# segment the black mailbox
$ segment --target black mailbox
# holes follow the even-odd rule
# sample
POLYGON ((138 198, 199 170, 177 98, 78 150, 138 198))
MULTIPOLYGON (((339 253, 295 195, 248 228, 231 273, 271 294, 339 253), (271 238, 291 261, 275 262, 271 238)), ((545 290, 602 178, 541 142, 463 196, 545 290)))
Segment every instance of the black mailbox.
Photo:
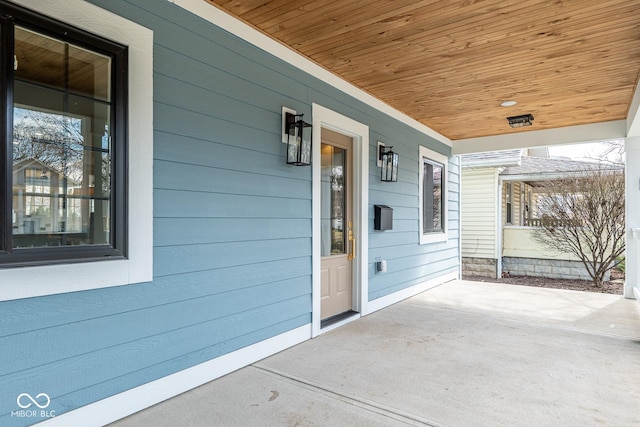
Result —
POLYGON ((382 231, 387 230, 391 230, 393 221, 393 209, 388 206, 384 205, 374 205, 374 230, 378 230, 382 231))

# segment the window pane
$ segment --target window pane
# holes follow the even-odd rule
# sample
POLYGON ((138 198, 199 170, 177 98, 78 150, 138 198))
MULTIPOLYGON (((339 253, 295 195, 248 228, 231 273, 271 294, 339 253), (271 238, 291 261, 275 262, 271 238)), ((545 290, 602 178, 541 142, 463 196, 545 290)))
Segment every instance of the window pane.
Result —
POLYGON ((88 96, 95 99, 109 101, 111 92, 111 61, 109 57, 66 43, 21 27, 16 27, 15 32, 15 79, 37 85, 88 96))
POLYGON ((506 222, 510 224, 512 223, 512 184, 507 182, 506 187, 506 222))
POLYGON ((346 207, 345 180, 346 172, 345 168, 346 150, 326 144, 321 144, 321 169, 322 183, 321 188, 322 208, 321 223, 322 245, 321 256, 337 255, 346 253, 345 235, 346 207))
POLYGON ((433 195, 432 193, 433 200, 433 220, 432 231, 442 231, 442 166, 433 166, 433 195))
POLYGON ((110 94, 110 58, 100 55, 25 29, 16 28, 16 58, 17 64, 14 87, 13 169, 12 223, 14 248, 99 244, 110 244, 111 202, 111 146, 110 140, 111 107, 108 101, 110 94))
POLYGON ((443 214, 442 209, 443 205, 442 190, 442 173, 443 167, 437 164, 433 164, 425 160, 423 166, 423 193, 423 229, 424 233, 435 232, 443 232, 443 214))
POLYGON ((27 82, 61 89, 65 87, 65 67, 64 63, 65 57, 65 43, 33 32, 23 28, 15 27, 15 51, 14 74, 16 79, 27 82))

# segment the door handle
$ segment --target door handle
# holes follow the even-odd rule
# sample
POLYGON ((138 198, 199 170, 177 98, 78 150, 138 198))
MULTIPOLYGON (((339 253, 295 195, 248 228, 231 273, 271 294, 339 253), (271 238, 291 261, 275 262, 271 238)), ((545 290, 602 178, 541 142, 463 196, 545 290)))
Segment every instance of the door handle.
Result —
POLYGON ((349 221, 348 226, 349 227, 348 234, 348 240, 350 244, 350 250, 348 255, 348 259, 349 261, 353 260, 356 256, 356 240, 353 235, 352 227, 352 223, 353 222, 349 221))
POLYGON ((351 251, 349 255, 348 260, 352 260, 355 259, 356 255, 356 239, 352 237, 350 239, 351 247, 351 251))

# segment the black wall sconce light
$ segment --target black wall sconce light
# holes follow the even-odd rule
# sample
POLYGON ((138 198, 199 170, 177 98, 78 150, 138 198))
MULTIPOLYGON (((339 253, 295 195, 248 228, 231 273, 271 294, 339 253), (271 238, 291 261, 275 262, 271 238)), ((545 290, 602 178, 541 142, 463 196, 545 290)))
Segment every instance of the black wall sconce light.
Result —
POLYGON ((526 114, 524 115, 508 117, 507 118, 509 125, 513 128, 517 128, 527 126, 531 126, 534 119, 534 117, 530 114, 526 114))
POLYGON ((299 115, 285 112, 285 121, 287 137, 287 164, 298 166, 307 166, 311 164, 312 130, 312 125, 303 121, 303 114, 299 115))
POLYGON ((378 164, 381 168, 381 181, 386 182, 397 182, 398 174, 398 167, 399 155, 391 150, 393 147, 386 148, 384 144, 379 142, 378 145, 378 164))

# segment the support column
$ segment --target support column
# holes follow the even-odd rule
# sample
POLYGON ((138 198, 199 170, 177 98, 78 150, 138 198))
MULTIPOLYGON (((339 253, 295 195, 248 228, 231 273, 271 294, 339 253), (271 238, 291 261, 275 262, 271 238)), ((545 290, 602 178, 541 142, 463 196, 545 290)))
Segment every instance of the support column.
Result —
POLYGON ((503 181, 497 176, 498 183, 497 192, 495 223, 496 237, 495 256, 496 254, 496 278, 499 279, 502 277, 503 263, 503 223, 502 208, 503 186, 503 181))
POLYGON ((626 269, 625 276, 624 297, 629 298, 636 298, 640 299, 640 137, 627 137, 625 144, 626 165, 625 170, 626 230, 626 259, 625 263, 626 269))

